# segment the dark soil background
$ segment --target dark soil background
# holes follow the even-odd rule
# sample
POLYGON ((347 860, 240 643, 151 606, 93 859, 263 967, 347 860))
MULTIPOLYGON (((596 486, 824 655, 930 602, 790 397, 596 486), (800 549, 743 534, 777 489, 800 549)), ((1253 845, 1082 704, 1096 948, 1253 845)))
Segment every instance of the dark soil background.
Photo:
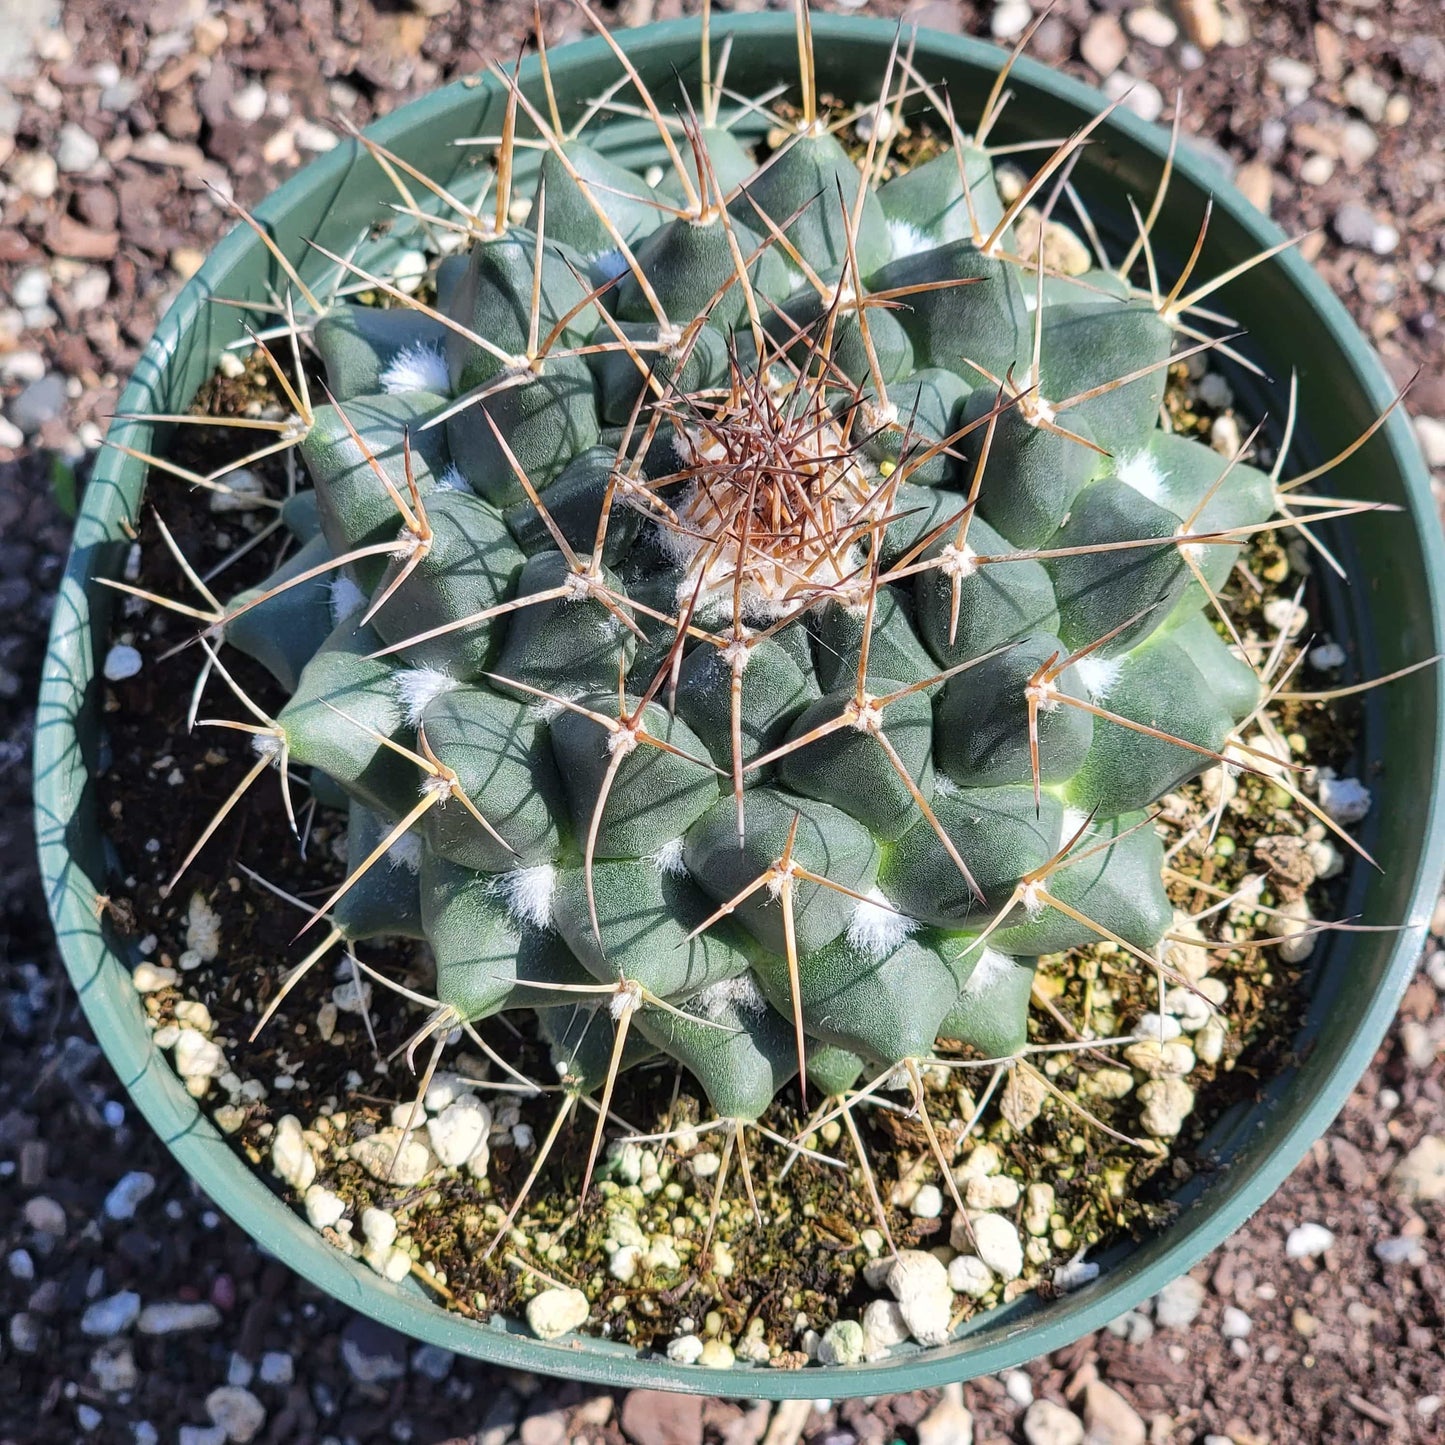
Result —
MULTIPOLYGON (((1252 1223, 1152 1307, 1027 1369, 949 1391, 838 1405, 763 1406, 596 1392, 494 1370, 411 1345, 320 1297, 264 1255, 193 1188, 135 1114, 93 1042, 55 955, 35 876, 28 812, 32 704, 74 497, 125 377, 169 298, 228 224, 206 182, 251 203, 335 138, 327 122, 342 113, 360 123, 494 58, 510 58, 531 30, 531 0, 69 0, 0 0, 0 784, 0 1399, 0 1443, 94 1441, 98 1445, 224 1445, 224 1441, 562 1445, 564 1441, 675 1445, 1027 1442, 1045 1444, 1138 1445, 1445 1439, 1445 1019, 1445 952, 1432 943, 1393 1031, 1334 1128, 1252 1223), (1333 1236, 1321 1253, 1291 1258, 1285 1242, 1302 1225, 1320 1225, 1333 1236)), ((1438 0, 1159 0, 1058 0, 1032 49, 1157 116, 1182 92, 1185 130, 1216 146, 1244 190, 1290 231, 1318 228, 1303 247, 1375 342, 1397 380, 1423 369, 1407 403, 1438 481, 1445 484, 1445 13, 1438 0)), ((839 7, 1012 39, 1030 19, 1030 0, 854 3, 839 7)), ((694 10, 693 0, 626 0, 603 9, 609 24, 636 25, 694 10)), ((542 6, 554 45, 583 28, 565 3, 542 6)))

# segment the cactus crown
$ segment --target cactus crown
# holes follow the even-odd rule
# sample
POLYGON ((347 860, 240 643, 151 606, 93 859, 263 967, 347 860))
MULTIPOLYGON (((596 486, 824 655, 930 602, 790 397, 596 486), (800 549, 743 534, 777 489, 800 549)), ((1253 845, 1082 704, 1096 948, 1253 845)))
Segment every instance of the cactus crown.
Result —
POLYGON ((436 194, 449 253, 437 271, 435 305, 339 256, 337 274, 393 304, 323 304, 294 272, 283 335, 308 337, 325 368, 325 404, 276 369, 299 417, 268 451, 297 441, 312 484, 280 509, 297 549, 269 581, 223 605, 206 591, 206 667, 243 699, 258 756, 244 786, 274 763, 307 770, 318 801, 349 810, 349 874, 308 922, 324 933, 293 979, 337 944, 395 935, 426 939, 436 959, 435 1011, 419 1041, 507 1010, 535 1011, 568 1099, 602 1092, 594 1162, 618 1070, 660 1052, 688 1069, 736 1135, 794 1075, 826 1096, 845 1096, 864 1073, 912 1078, 942 1037, 990 1060, 1023 1054, 1036 958, 1106 938, 1150 969, 1172 916, 1149 806, 1213 762, 1260 767, 1242 732, 1263 701, 1258 677, 1216 597, 1250 534, 1348 511, 1159 425, 1166 370, 1183 347, 1201 349, 1209 284, 1159 289, 1147 230, 1117 266, 1050 267, 1039 235, 1092 121, 1005 201, 987 145, 1002 104, 1002 78, 971 137, 905 53, 892 54, 861 158, 847 152, 816 105, 806 11, 799 8, 802 111, 760 164, 728 126, 719 61, 705 36, 702 108, 664 117, 617 51, 669 161, 660 179, 624 171, 499 70, 509 100, 493 196, 472 208, 370 142, 377 161, 436 194), (224 641, 262 661, 289 698, 273 719, 243 697, 214 644, 224 641), (934 159, 902 169, 891 158, 904 105, 928 104, 949 142, 934 159), (541 155, 525 224, 511 186, 522 131, 541 155))

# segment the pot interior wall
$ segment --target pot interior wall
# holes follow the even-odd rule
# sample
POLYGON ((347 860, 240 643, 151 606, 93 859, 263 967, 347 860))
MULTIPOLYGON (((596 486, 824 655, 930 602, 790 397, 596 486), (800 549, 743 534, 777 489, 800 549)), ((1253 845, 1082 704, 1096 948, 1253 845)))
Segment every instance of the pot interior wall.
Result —
MULTIPOLYGON (((1360 838, 1385 868, 1353 867, 1346 912, 1368 923, 1406 923, 1401 933, 1326 935, 1316 952, 1314 994, 1297 1053, 1302 1062, 1219 1122, 1209 1141, 1220 1167, 1179 1194, 1180 1214, 1167 1233, 1096 1256, 1105 1269, 1097 1283, 1053 1303, 1027 1298, 976 1319, 958 1344, 873 1365, 795 1374, 754 1369, 732 1382, 587 1338, 543 1345, 504 1320, 475 1325, 333 1251, 229 1149, 152 1046, 128 970, 97 926, 92 905, 108 874, 90 775, 101 745, 95 659, 104 653, 109 595, 91 580, 119 572, 126 546, 120 522, 139 513, 143 469, 118 452, 102 452, 88 491, 57 608, 35 746, 41 856, 63 953, 99 1038, 145 1115, 212 1197, 271 1250, 341 1300, 423 1340, 524 1368, 623 1384, 764 1396, 882 1393, 994 1371, 1064 1344, 1124 1311, 1188 1267, 1264 1201, 1338 1109, 1376 1046, 1407 980, 1439 883, 1439 679, 1427 671, 1370 696, 1365 705, 1359 772, 1376 797, 1360 838)), ((1330 537, 1352 580, 1328 592, 1329 625, 1365 678, 1441 652, 1440 549, 1428 487, 1404 419, 1397 416, 1328 483, 1341 494, 1394 503, 1404 512, 1356 519, 1330 537)), ((1366 427, 1391 399, 1388 384, 1342 309, 1296 258, 1285 256, 1250 273, 1213 299, 1254 326, 1243 346, 1272 380, 1230 375, 1246 416, 1272 410, 1277 433, 1291 367, 1299 372, 1301 405, 1292 472, 1326 459, 1366 427)), ((224 346, 242 336, 240 313, 207 297, 260 299, 286 280, 254 235, 238 226, 167 315, 119 410, 184 411, 224 346)), ((313 282, 328 271, 307 240, 343 253, 393 195, 377 165, 348 145, 319 160, 268 201, 260 214, 280 246, 313 282)), ((495 86, 454 86, 404 109, 373 128, 376 138, 466 197, 477 195, 487 152, 452 146, 455 139, 499 130, 503 102, 495 86)), ((1278 239, 1207 161, 1184 155, 1154 236, 1166 269, 1192 246, 1207 193, 1217 196, 1203 267, 1214 274, 1278 239)), ((1132 234, 1124 197, 1152 194, 1165 138, 1121 112, 1086 150, 1073 177, 1107 240, 1132 234)), ((895 32, 889 24, 820 16, 814 19, 821 90, 844 101, 872 100, 895 32)), ((1096 110, 1095 92, 1023 63, 997 138, 1017 141, 1066 135, 1096 110)), ((933 83, 945 84, 965 127, 978 113, 1001 56, 989 46, 922 32, 915 59, 933 83)), ((714 21, 714 43, 733 33, 731 73, 757 92, 794 75, 790 19, 775 14, 714 21)), ((626 35, 630 53, 664 104, 697 75, 697 29, 683 21, 626 35)), ((555 52, 551 67, 566 110, 600 92, 616 75, 616 63, 597 40, 555 52)), ((645 127, 626 122, 604 131, 605 148, 627 162, 652 157, 645 127)), ((165 445, 143 424, 117 424, 111 438, 148 451, 165 445)), ((523 73, 540 96, 535 63, 523 73)), ((398 233, 378 253, 407 244, 398 233)))

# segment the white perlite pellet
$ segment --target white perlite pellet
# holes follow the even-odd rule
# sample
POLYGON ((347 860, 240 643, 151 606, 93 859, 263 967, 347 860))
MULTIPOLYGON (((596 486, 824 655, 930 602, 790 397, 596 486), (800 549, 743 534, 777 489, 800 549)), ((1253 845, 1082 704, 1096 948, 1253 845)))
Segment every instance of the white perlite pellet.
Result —
POLYGON ((554 1287, 542 1291, 527 1304, 525 1314, 528 1326, 537 1337, 543 1340, 556 1339, 578 1328, 586 1322, 589 1312, 588 1300, 581 1291, 573 1288, 554 1287))
POLYGON ((904 1250, 891 1262, 884 1282, 897 1301, 903 1318, 913 1338, 922 1345, 942 1345, 948 1338, 954 1300, 944 1265, 932 1254, 914 1250, 904 1250))
POLYGON ((294 1115, 287 1114, 277 1121, 272 1139, 271 1160, 273 1172, 286 1183, 299 1192, 305 1192, 316 1179, 316 1162, 303 1135, 302 1122, 294 1115))
POLYGON ((466 1165, 480 1147, 485 1148, 487 1138, 492 1126, 492 1111, 473 1094, 461 1094, 427 1123, 427 1136, 433 1152, 444 1166, 454 1168, 466 1165))
POLYGON ((1018 1231, 1009 1220, 998 1214, 981 1213, 971 1219, 974 1239, 974 1253, 992 1271, 1006 1281, 1018 1278, 1023 1270, 1023 1249, 1018 1231))

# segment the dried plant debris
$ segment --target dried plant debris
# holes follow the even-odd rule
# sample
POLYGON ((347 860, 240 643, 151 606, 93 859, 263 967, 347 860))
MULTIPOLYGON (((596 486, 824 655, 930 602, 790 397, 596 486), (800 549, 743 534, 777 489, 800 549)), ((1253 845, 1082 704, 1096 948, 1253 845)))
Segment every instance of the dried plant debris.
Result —
POLYGON ((1213 1117, 1284 1062, 1315 941, 1328 920, 1370 791, 1355 776, 1345 650, 1313 633, 1315 571, 1338 566, 1318 525, 1372 508, 1309 490, 1372 435, 1312 472, 1287 478, 1295 395, 1277 446, 1243 430, 1217 357, 1236 357, 1207 301, 1245 267, 1200 280, 1208 229, 1167 288, 1149 241, 1169 172, 1125 253, 1110 260, 1069 176, 1100 116, 1024 172, 1028 148, 995 146, 1006 70, 971 135, 899 47, 874 105, 829 111, 815 95, 807 10, 799 7, 800 98, 754 155, 730 125, 776 97, 731 109, 726 50, 704 34, 698 107, 665 116, 631 69, 570 128, 497 71, 508 101, 494 166, 469 200, 363 140, 398 192, 389 237, 365 236, 317 282, 277 253, 286 284, 210 382, 153 465, 158 503, 123 579, 106 800, 138 930, 136 980, 159 1045, 215 1120, 330 1241, 392 1281, 413 1276, 458 1312, 519 1315, 544 1339, 584 1329, 697 1365, 843 1363, 942 1340, 980 1308, 1086 1283, 1107 1240, 1168 1225, 1170 1189, 1207 1162, 1195 1147, 1213 1117), (666 164, 638 176, 595 149, 613 112, 650 117, 666 164), (522 199, 520 161, 536 151, 534 193, 522 199))

